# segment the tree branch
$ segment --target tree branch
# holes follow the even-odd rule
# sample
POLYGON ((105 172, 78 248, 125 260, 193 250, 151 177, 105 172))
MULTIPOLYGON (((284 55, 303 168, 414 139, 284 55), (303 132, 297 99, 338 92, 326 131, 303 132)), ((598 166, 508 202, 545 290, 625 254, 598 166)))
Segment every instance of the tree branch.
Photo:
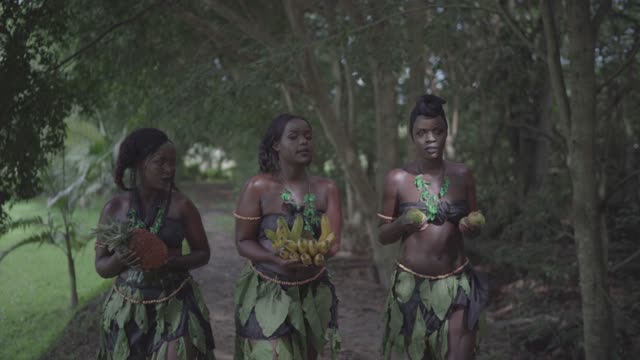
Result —
POLYGON ((99 42, 106 36, 112 32, 123 26, 133 22, 148 12, 153 8, 166 0, 160 0, 153 3, 139 12, 128 18, 115 24, 114 24, 104 31, 91 41, 83 46, 77 51, 60 62, 51 69, 51 71, 55 71, 59 69, 66 64, 97 44, 99 42))
POLYGON ((617 69, 610 74, 603 83, 598 86, 596 93, 598 94, 611 82, 626 70, 634 61, 637 54, 640 49, 640 40, 636 38, 636 40, 628 58, 620 65, 618 69, 617 69))
POLYGON ((505 0, 500 0, 498 3, 500 10, 500 14, 507 24, 533 53, 537 54, 544 61, 546 61, 544 54, 538 54, 535 46, 533 42, 528 38, 523 30, 519 27, 517 23, 513 18, 506 7, 505 0))
POLYGON ((507 122, 508 127, 515 127, 525 129, 529 131, 533 132, 544 137, 548 139, 553 143, 554 143, 558 146, 566 153, 567 149, 566 148, 566 143, 563 139, 559 139, 551 134, 538 128, 522 123, 507 122))
POLYGON ((619 263, 611 267, 609 271, 612 272, 614 272, 618 270, 633 260, 637 257, 640 256, 640 249, 638 249, 632 254, 628 257, 619 263))
POLYGON ((269 35, 267 32, 249 21, 221 2, 217 0, 208 0, 208 4, 215 12, 235 25, 243 32, 250 37, 262 44, 268 48, 272 48, 278 46, 278 41, 269 35))
MULTIPOLYGON (((552 0, 541 0, 540 4, 544 30, 547 50, 547 64, 549 69, 552 86, 553 91, 560 109, 560 115, 563 122, 567 129, 570 127, 571 118, 570 117, 570 107, 564 77, 561 66, 560 59, 559 47, 557 39, 557 32, 552 7, 552 0)), ((569 133, 565 131, 565 136, 569 133)))
POLYGON ((623 189, 623 185, 630 181, 635 177, 639 175, 640 175, 640 170, 636 170, 622 179, 613 186, 610 189, 605 196, 603 200, 603 204, 607 202, 614 194, 623 189))
POLYGON ((594 27, 594 31, 596 34, 601 24, 611 9, 612 5, 612 1, 610 0, 600 0, 600 5, 597 11, 592 20, 592 22, 594 27))

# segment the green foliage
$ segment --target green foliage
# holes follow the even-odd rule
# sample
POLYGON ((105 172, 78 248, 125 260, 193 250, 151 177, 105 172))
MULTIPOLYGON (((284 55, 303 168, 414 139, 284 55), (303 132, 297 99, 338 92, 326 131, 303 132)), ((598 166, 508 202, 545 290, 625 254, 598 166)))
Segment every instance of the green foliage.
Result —
POLYGON ((0 169, 0 224, 6 221, 5 204, 11 199, 22 199, 35 196, 40 188, 39 169, 46 165, 47 154, 60 150, 63 144, 64 128, 63 119, 70 110, 71 98, 65 87, 66 82, 64 74, 54 70, 60 58, 60 49, 68 17, 67 8, 63 2, 30 1, 26 2, 10 0, 5 0, 0 3, 0 95, 0 151, 2 158, 0 169))
MULTIPOLYGON (((40 358, 59 337, 64 328, 75 312, 69 309, 69 286, 66 259, 63 253, 53 246, 40 246, 33 244, 19 248, 0 262, 0 286, 3 290, 0 299, 0 318, 3 324, 0 328, 0 358, 24 360, 40 358)), ((93 298, 106 289, 110 283, 99 277, 94 268, 94 256, 92 246, 88 246, 76 253, 74 258, 77 272, 78 295, 81 304, 93 298)), ((13 219, 24 219, 36 216, 46 220, 47 212, 46 199, 37 199, 26 202, 19 202, 10 209, 9 215, 13 219)), ((7 232, 0 240, 0 252, 27 237, 37 234, 43 229, 40 225, 24 228, 18 228, 7 232)), ((82 222, 97 222, 100 209, 93 205, 77 215, 82 222)))

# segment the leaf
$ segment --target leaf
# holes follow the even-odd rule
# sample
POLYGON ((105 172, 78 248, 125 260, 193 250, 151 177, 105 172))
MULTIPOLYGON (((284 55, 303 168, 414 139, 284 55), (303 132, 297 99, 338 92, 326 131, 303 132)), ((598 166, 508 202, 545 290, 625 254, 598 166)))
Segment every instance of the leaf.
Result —
POLYGON ((152 360, 165 360, 167 357, 168 346, 168 342, 163 342, 162 344, 156 353, 153 355, 152 360))
POLYGON ((268 340, 257 340, 252 342, 252 347, 251 352, 248 360, 269 360, 273 359, 273 348, 271 342, 268 340))
POLYGON ((170 329, 170 333, 175 333, 178 329, 182 318, 183 306, 183 301, 176 298, 177 297, 172 297, 167 303, 166 307, 164 310, 164 318, 163 320, 169 323, 170 329))
POLYGON ((432 295, 429 302, 432 307, 435 314, 440 320, 444 320, 447 313, 451 305, 453 298, 451 293, 450 278, 446 278, 433 282, 432 295))
POLYGON ((116 318, 117 323, 120 328, 123 328, 130 318, 131 307, 131 303, 127 301, 124 301, 124 306, 119 309, 116 318))
POLYGON ((142 332, 146 334, 148 330, 148 324, 146 306, 142 304, 137 304, 133 306, 135 307, 134 311, 134 318, 137 325, 142 331, 142 332))
POLYGON ((239 319, 242 325, 246 324, 252 310, 255 306, 257 300, 259 283, 257 274, 255 274, 249 267, 250 274, 243 280, 239 282, 236 288, 236 295, 238 295, 236 302, 239 306, 238 313, 239 319))
POLYGON ((185 338, 181 337, 176 340, 176 350, 177 358, 180 359, 185 359, 187 358, 186 353, 186 347, 185 338))
POLYGON ((293 360, 293 350, 291 346, 288 341, 283 338, 279 338, 277 341, 276 350, 278 356, 278 360, 293 360))
POLYGON ((200 311, 205 319, 209 319, 209 310, 205 302, 201 292, 200 287, 196 284, 192 284, 192 287, 197 306, 200 311))
POLYGON ((318 315, 318 310, 313 296, 312 291, 308 291, 303 301, 302 305, 307 323, 308 323, 315 338, 322 337, 323 331, 320 319, 318 315))
POLYGON ((403 324, 403 316, 398 304, 395 299, 391 299, 388 310, 389 314, 388 329, 387 337, 385 346, 385 352, 384 356, 387 360, 391 355, 392 350, 397 348, 397 343, 402 341, 402 347, 401 351, 404 352, 404 343, 403 336, 400 336, 400 332, 403 324))
POLYGON ((461 286, 463 290, 469 299, 470 297, 471 299, 471 290, 469 277, 465 275, 463 275, 460 280, 459 282, 460 288, 461 286))
POLYGON ((128 340, 124 328, 121 328, 118 333, 118 334, 114 348, 114 359, 126 359, 129 357, 130 351, 128 340))
POLYGON ((271 282, 265 282, 260 285, 258 290, 259 296, 255 305, 255 310, 256 318, 266 337, 270 337, 287 318, 291 301, 288 295, 283 291, 279 285, 271 282))
POLYGON ((288 316, 290 324, 299 332, 301 333, 303 337, 306 337, 306 328, 304 322, 303 308, 301 304, 299 291, 299 287, 295 286, 287 288, 287 294, 291 299, 291 303, 289 307, 289 312, 288 316))
POLYGON ((441 332, 440 339, 441 340, 440 345, 440 351, 441 359, 446 359, 446 357, 448 350, 448 320, 446 320, 441 327, 440 332, 441 332))
POLYGON ((420 297, 422 301, 422 302, 425 306, 427 311, 429 311, 432 307, 430 303, 432 295, 432 293, 431 284, 429 280, 424 280, 421 285, 420 288, 420 297))
POLYGON ((338 353, 340 352, 341 348, 341 338, 340 334, 336 328, 330 328, 327 332, 326 340, 329 342, 331 354, 331 359, 333 360, 337 360, 338 353))
POLYGON ((202 327, 196 315, 189 311, 189 317, 188 321, 189 329, 189 333, 191 340, 193 344, 198 350, 198 351, 202 353, 206 353, 207 351, 206 339, 202 327))
POLYGON ((421 309, 418 306, 416 312, 416 317, 410 344, 408 349, 411 359, 422 359, 426 348, 425 342, 426 330, 426 326, 421 309))
POLYGON ((326 330, 331 319, 331 307, 333 300, 333 295, 330 288, 327 285, 320 283, 316 289, 315 298, 316 306, 321 325, 324 333, 326 330))
POLYGON ((406 303, 411 297, 413 293, 415 286, 415 281, 414 276, 406 272, 399 272, 394 288, 398 300, 402 303, 406 303))

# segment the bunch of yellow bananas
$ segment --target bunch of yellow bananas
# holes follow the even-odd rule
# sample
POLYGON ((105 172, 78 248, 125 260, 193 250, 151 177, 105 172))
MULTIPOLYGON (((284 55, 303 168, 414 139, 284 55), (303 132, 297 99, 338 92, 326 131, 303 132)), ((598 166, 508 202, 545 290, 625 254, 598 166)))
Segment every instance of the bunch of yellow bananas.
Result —
POLYGON ((275 231, 269 229, 265 230, 265 234, 272 242, 273 249, 278 253, 281 258, 293 260, 300 260, 303 264, 308 265, 314 264, 317 266, 322 266, 326 263, 324 255, 328 252, 330 247, 335 240, 335 236, 332 231, 328 216, 323 215, 321 219, 321 234, 319 239, 315 240, 307 234, 303 234, 304 222, 302 216, 298 213, 291 228, 289 228, 284 218, 280 216, 277 220, 277 227, 275 231))

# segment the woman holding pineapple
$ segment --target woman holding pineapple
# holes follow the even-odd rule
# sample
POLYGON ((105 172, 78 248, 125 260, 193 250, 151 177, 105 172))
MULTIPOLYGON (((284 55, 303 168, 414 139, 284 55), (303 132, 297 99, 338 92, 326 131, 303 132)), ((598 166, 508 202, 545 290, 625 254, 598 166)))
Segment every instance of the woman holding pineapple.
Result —
POLYGON ((208 243, 199 212, 189 198, 175 189, 174 181, 176 162, 176 148, 161 130, 150 128, 134 130, 120 145, 114 182, 123 192, 110 199, 103 209, 96 232, 97 236, 95 265, 98 273, 105 278, 117 277, 104 305, 100 347, 98 359, 172 359, 214 359, 214 343, 207 309, 196 282, 190 277, 188 270, 208 264, 210 255, 208 243), (125 185, 123 177, 126 169, 131 169, 130 188, 125 185), (182 255, 182 240, 187 239, 190 254, 182 255))
POLYGON ((282 114, 273 119, 259 146, 260 173, 249 179, 241 192, 236 209, 236 243, 239 254, 249 260, 237 283, 235 292, 236 314, 236 336, 235 359, 315 359, 328 343, 332 357, 336 358, 340 343, 337 328, 337 300, 334 287, 329 278, 324 262, 338 251, 340 242, 341 212, 339 193, 334 180, 308 175, 307 168, 313 158, 312 129, 304 118, 288 114, 282 114))
POLYGON ((471 359, 474 354, 480 311, 486 305, 488 294, 485 280, 481 280, 473 270, 464 252, 463 235, 472 236, 479 234, 484 219, 477 206, 475 183, 471 170, 463 164, 444 160, 443 156, 448 126, 443 108, 444 100, 431 94, 420 97, 410 115, 409 132, 416 149, 417 159, 401 168, 392 170, 386 176, 384 189, 379 240, 383 244, 390 244, 402 239, 402 253, 393 276, 391 289, 385 311, 385 326, 383 342, 384 359, 390 359, 393 352, 405 354, 408 359, 471 359))

